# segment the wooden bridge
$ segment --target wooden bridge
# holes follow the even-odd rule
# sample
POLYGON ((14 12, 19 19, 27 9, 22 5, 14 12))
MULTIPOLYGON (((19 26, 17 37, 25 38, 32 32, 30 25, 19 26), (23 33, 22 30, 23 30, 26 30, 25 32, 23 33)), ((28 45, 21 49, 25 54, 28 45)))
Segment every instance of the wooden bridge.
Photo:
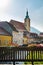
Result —
POLYGON ((30 47, 32 48, 26 47, 0 47, 0 62, 14 62, 14 65, 15 65, 16 60, 17 61, 21 61, 26 62, 24 61, 32 62, 32 63, 32 65, 34 65, 33 61, 34 62, 41 61, 43 61, 43 48, 41 47, 30 47))

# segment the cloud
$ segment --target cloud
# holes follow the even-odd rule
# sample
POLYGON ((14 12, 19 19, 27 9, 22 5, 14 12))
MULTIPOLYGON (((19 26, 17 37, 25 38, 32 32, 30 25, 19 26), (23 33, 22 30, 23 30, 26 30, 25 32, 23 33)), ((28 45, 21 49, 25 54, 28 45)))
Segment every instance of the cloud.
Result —
POLYGON ((9 7, 10 3, 10 0, 0 0, 0 9, 7 9, 5 8, 9 7))
POLYGON ((42 30, 43 26, 43 7, 40 8, 36 10, 31 13, 31 26, 33 26, 43 32, 43 28, 42 30))
POLYGON ((9 10, 11 2, 11 0, 0 0, 0 20, 8 20, 12 17, 6 12, 9 10))

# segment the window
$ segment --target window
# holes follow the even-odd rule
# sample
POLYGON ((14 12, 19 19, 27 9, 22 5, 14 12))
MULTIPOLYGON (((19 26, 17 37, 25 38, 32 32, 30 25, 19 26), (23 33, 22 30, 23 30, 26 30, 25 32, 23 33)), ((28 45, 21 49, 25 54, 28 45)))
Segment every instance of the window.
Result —
POLYGON ((4 43, 7 44, 8 42, 8 40, 5 40, 4 43))
POLYGON ((0 41, 0 46, 1 44, 1 39, 0 41))

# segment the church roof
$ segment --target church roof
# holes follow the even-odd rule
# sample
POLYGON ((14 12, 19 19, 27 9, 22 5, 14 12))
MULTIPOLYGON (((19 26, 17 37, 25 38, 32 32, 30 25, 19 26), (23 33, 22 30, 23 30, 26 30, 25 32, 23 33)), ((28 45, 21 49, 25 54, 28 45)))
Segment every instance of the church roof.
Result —
POLYGON ((14 20, 11 20, 10 23, 18 30, 22 30, 22 31, 26 30, 24 26, 24 23, 19 22, 14 20))

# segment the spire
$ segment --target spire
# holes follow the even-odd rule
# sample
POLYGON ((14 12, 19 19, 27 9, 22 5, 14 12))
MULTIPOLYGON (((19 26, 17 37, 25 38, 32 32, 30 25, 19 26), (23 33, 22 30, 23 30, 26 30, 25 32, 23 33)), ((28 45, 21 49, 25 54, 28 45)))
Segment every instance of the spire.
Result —
POLYGON ((28 10, 27 8, 26 14, 26 18, 29 18, 28 11, 28 10))

